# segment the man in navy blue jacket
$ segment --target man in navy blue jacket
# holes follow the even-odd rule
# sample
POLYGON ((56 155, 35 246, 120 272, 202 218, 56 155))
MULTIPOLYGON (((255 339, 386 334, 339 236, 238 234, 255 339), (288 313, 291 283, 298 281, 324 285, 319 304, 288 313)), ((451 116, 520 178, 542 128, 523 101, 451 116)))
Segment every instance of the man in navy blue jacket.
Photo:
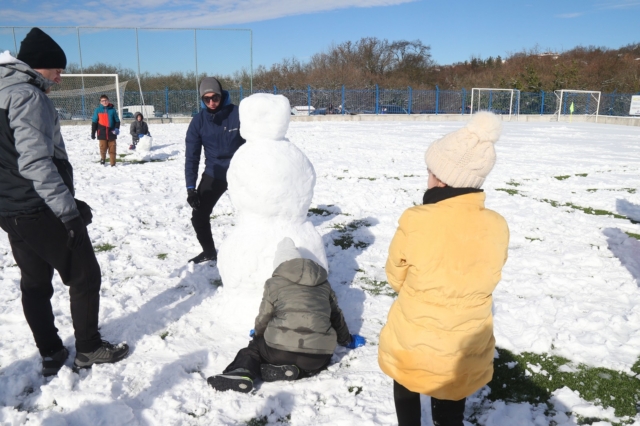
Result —
POLYGON ((231 103, 229 93, 223 90, 219 81, 212 77, 204 77, 199 88, 201 99, 205 106, 191 121, 186 137, 185 174, 188 197, 187 201, 192 208, 192 223, 203 252, 188 261, 198 263, 218 259, 210 225, 210 216, 215 205, 227 188, 226 174, 232 157, 237 150, 245 141, 239 134, 240 125, 238 107, 231 103), (205 155, 205 168, 200 182, 196 189, 198 170, 203 146, 205 155))

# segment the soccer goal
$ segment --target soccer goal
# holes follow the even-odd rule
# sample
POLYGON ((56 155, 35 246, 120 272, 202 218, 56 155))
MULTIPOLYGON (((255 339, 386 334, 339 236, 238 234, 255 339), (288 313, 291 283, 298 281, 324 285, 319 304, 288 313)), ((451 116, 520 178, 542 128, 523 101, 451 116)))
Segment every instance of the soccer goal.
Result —
POLYGON ((62 80, 60 84, 52 86, 52 89, 49 95, 55 106, 59 116, 60 120, 85 120, 90 119, 95 108, 100 105, 99 99, 102 94, 108 95, 109 99, 116 107, 120 118, 122 118, 122 100, 124 96, 125 89, 128 82, 119 82, 118 74, 62 74, 62 80))
POLYGON ((471 105, 470 114, 480 111, 490 111, 496 114, 504 115, 508 115, 510 121, 513 116, 518 120, 520 105, 520 91, 516 89, 482 88, 472 88, 471 97, 471 105))
POLYGON ((601 95, 600 91, 566 90, 554 90, 556 98, 556 109, 555 114, 557 121, 561 121, 563 116, 568 116, 569 122, 573 115, 591 116, 594 117, 596 123, 598 118, 601 95))

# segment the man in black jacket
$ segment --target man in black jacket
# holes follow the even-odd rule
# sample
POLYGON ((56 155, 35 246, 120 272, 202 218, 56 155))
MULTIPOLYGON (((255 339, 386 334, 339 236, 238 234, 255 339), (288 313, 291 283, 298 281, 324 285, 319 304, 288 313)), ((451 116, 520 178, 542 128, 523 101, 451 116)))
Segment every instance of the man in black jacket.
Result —
POLYGON ((222 89, 220 82, 212 77, 204 77, 201 82, 199 88, 202 101, 206 107, 193 117, 186 134, 185 173, 187 192, 187 201, 192 208, 192 223, 203 252, 188 261, 198 263, 217 260, 217 255, 211 230, 210 219, 214 206, 227 189, 226 175, 232 157, 239 147, 245 142, 239 133, 240 124, 238 107, 231 103, 229 93, 222 89), (205 158, 205 169, 197 189, 196 185, 201 153, 204 148, 205 158))
POLYGON ((38 28, 33 28, 22 42, 17 59, 5 52, 0 57, 0 227, 7 233, 15 261, 21 271, 21 287, 23 311, 43 360, 42 372, 46 376, 55 375, 63 365, 69 354, 58 335, 51 303, 53 270, 57 270, 62 280, 69 288, 71 312, 76 342, 75 368, 85 368, 97 363, 117 362, 128 354, 128 345, 115 346, 102 340, 98 330, 101 272, 86 227, 91 222, 92 214, 88 204, 74 198, 73 169, 69 161, 60 131, 59 119, 53 104, 46 94, 52 85, 61 81, 61 72, 66 66, 66 56, 58 44, 38 28))

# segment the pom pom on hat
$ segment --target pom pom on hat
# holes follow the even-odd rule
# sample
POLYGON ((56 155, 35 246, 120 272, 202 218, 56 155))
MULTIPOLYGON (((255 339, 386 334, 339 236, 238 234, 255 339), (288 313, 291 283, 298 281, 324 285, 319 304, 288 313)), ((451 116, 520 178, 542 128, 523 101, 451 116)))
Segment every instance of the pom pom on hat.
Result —
POLYGON ((501 132, 501 120, 491 112, 480 112, 475 114, 468 124, 463 128, 448 134, 430 145, 425 154, 425 161, 429 170, 440 180, 449 186, 458 188, 467 187, 480 188, 495 164, 496 158, 494 143, 499 139, 501 132))
POLYGON ((300 258, 302 257, 300 253, 295 246, 295 244, 291 238, 286 237, 279 242, 277 248, 274 259, 273 267, 275 269, 281 264, 289 260, 300 258))
POLYGON ((25 63, 34 69, 65 69, 67 63, 66 56, 61 47, 48 35, 37 27, 33 27, 29 32, 23 40, 22 40, 17 58, 25 63))

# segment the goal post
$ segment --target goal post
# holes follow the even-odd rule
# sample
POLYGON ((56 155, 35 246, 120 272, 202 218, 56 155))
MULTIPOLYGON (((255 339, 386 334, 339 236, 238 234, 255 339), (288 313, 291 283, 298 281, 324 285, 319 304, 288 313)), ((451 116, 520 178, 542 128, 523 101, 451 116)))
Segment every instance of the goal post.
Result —
POLYGON ((117 74, 61 74, 61 83, 53 86, 49 96, 53 102, 56 109, 61 120, 83 120, 90 119, 95 108, 100 105, 99 100, 100 96, 104 94, 108 96, 111 102, 115 104, 119 116, 122 120, 122 101, 128 81, 120 82, 117 74))
POLYGON ((513 116, 517 120, 519 116, 520 104, 520 91, 516 89, 486 88, 472 88, 471 95, 471 105, 470 114, 481 111, 490 111, 497 114, 504 115, 508 115, 510 121, 513 116))
POLYGON ((591 116, 595 117, 596 124, 598 119, 601 95, 601 91, 569 90, 563 89, 554 91, 556 98, 556 109, 555 114, 557 121, 561 121, 563 115, 571 117, 575 114, 576 115, 591 116))

